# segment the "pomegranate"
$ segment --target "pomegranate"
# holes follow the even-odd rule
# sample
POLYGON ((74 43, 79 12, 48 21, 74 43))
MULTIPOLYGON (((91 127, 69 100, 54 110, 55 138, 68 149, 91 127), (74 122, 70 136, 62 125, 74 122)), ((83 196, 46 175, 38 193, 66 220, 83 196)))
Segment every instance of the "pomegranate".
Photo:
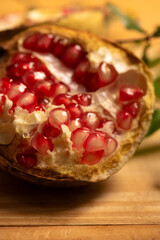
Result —
POLYGON ((15 140, 11 139, 8 146, 14 152, 1 151, 6 160, 0 163, 4 167, 8 165, 12 168, 16 167, 19 172, 25 173, 27 179, 41 179, 52 182, 89 181, 98 181, 106 178, 116 171, 123 165, 127 158, 131 156, 148 129, 153 109, 153 89, 148 71, 143 63, 133 55, 120 47, 111 43, 85 33, 54 26, 48 25, 29 29, 18 35, 9 42, 8 55, 1 64, 2 72, 0 76, 0 120, 5 125, 4 112, 8 111, 8 120, 15 132, 15 140), (20 140, 25 143, 20 147, 20 140), (33 153, 27 149, 33 149, 33 153))

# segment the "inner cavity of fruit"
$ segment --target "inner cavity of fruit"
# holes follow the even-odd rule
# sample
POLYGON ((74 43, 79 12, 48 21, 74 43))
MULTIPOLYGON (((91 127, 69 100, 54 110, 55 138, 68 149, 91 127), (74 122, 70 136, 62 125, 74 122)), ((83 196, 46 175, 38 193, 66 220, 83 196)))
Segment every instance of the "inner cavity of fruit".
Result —
MULTIPOLYGON (((122 134, 131 129, 134 119, 137 118, 141 107, 140 102, 145 93, 137 83, 137 85, 130 83, 130 79, 125 79, 125 84, 117 83, 117 80, 120 75, 113 64, 101 61, 96 68, 89 60, 87 51, 75 40, 56 35, 36 32, 25 37, 22 42, 23 51, 19 51, 10 59, 10 63, 6 68, 6 75, 0 81, 0 93, 6 95, 14 103, 9 114, 14 114, 16 106, 26 110, 30 113, 37 111, 41 111, 45 112, 51 105, 52 107, 46 121, 36 128, 34 134, 31 135, 30 145, 34 151, 34 155, 27 152, 20 152, 17 156, 17 161, 22 167, 31 168, 36 166, 37 162, 37 156, 42 155, 46 155, 52 152, 56 151, 56 141, 62 136, 62 125, 66 125, 71 133, 71 138, 73 151, 82 153, 78 164, 85 164, 92 165, 96 164, 104 158, 110 156, 116 151, 118 144, 116 134, 122 134), (68 84, 51 71, 48 64, 46 55, 56 59, 62 72, 67 70, 70 74, 68 84), (113 104, 108 104, 105 109, 103 104, 97 100, 96 95, 99 90, 104 97, 106 102, 113 102, 113 104), (115 104, 116 108, 114 116, 111 113, 115 104)), ((1 97, 0 106, 0 114, 4 109, 5 101, 1 97)))

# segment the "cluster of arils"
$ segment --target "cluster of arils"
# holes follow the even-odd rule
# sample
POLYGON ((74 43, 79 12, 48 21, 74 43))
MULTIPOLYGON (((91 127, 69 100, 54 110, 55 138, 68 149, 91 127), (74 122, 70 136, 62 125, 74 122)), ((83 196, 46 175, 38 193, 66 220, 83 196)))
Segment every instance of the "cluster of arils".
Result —
POLYGON ((52 140, 60 136, 62 131, 61 125, 66 124, 71 132, 71 139, 74 151, 82 151, 81 163, 90 165, 98 163, 104 156, 109 156, 115 152, 118 143, 114 137, 105 132, 103 128, 106 122, 110 122, 113 128, 112 133, 117 129, 126 130, 131 129, 133 118, 137 117, 140 107, 139 99, 144 95, 142 88, 127 85, 121 86, 118 93, 118 103, 120 107, 115 120, 104 118, 99 111, 89 111, 84 108, 93 104, 92 99, 94 92, 103 87, 113 84, 116 80, 118 74, 113 65, 105 62, 101 62, 96 69, 92 67, 87 57, 87 53, 80 44, 70 42, 68 39, 50 34, 35 33, 23 39, 23 43, 24 52, 17 52, 12 58, 9 65, 6 69, 6 76, 0 80, 0 90, 1 94, 0 103, 0 110, 2 111, 5 104, 5 94, 14 103, 10 111, 14 112, 17 106, 28 110, 29 114, 35 111, 45 111, 48 107, 48 103, 52 104, 53 108, 49 113, 48 118, 31 138, 32 151, 25 152, 17 154, 17 161, 24 167, 31 168, 37 164, 36 153, 44 155, 49 151, 54 151, 54 145, 52 140), (52 54, 59 59, 62 63, 73 71, 72 80, 85 87, 86 92, 81 92, 73 93, 69 86, 60 81, 50 72, 45 64, 38 57, 34 56, 33 52, 37 52, 41 54, 52 54))

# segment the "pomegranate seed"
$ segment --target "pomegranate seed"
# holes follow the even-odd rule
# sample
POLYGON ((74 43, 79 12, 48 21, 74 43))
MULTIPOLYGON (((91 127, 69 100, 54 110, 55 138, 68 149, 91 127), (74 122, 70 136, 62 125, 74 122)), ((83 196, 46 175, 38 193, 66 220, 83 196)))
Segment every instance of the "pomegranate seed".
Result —
POLYGON ((53 35, 51 34, 41 34, 39 37, 38 41, 36 45, 36 48, 38 52, 46 53, 50 51, 51 50, 51 46, 53 39, 53 35))
POLYGON ((77 128, 81 128, 82 127, 82 123, 81 119, 77 118, 72 120, 71 120, 68 126, 71 132, 72 131, 73 131, 77 129, 77 128))
POLYGON ((60 126, 58 127, 51 126, 47 121, 46 123, 44 123, 42 127, 42 131, 44 136, 49 137, 55 138, 60 135, 61 131, 61 127, 60 126))
POLYGON ((37 150, 40 154, 45 155, 47 154, 48 150, 52 152, 54 148, 54 146, 51 140, 48 138, 39 133, 38 133, 32 138, 31 143, 32 147, 37 150))
POLYGON ((68 111, 62 108, 58 108, 51 110, 49 114, 49 119, 48 117, 49 123, 52 124, 50 125, 54 127, 58 127, 62 124, 66 124, 66 125, 68 124, 70 119, 70 115, 68 111))
POLYGON ((140 105, 140 103, 138 102, 131 102, 133 103, 128 103, 128 104, 123 106, 123 110, 131 114, 133 118, 137 117, 139 111, 140 105))
POLYGON ((53 104, 58 105, 64 104, 65 106, 71 103, 72 103, 72 97, 70 95, 66 94, 61 94, 57 95, 53 101, 53 104))
POLYGON ((4 95, 5 94, 0 94, 0 112, 2 112, 4 105, 6 101, 6 99, 4 95))
POLYGON ((114 152, 115 152, 116 149, 118 144, 117 143, 117 142, 114 138, 110 137, 108 137, 107 140, 107 147, 103 150, 105 150, 105 156, 109 156, 110 155, 114 152))
POLYGON ((69 112, 70 112, 71 118, 71 119, 80 118, 83 112, 82 108, 77 104, 75 103, 70 103, 72 104, 68 104, 66 107, 69 112))
POLYGON ((83 59, 78 65, 75 70, 74 72, 73 79, 75 81, 80 84, 83 84, 85 81, 87 77, 88 72, 90 67, 90 63, 88 59, 83 59))
POLYGON ((73 96, 73 99, 79 103, 80 105, 85 106, 89 106, 91 104, 91 100, 92 96, 90 94, 80 93, 78 94, 73 96))
POLYGON ((11 86, 11 83, 14 81, 11 79, 6 77, 1 79, 0 80, 0 93, 4 93, 4 94, 8 92, 11 86))
POLYGON ((42 106, 42 109, 46 109, 48 104, 49 104, 50 100, 49 102, 49 99, 43 98, 44 99, 39 99, 39 104, 41 108, 42 106))
POLYGON ((31 154, 23 153, 21 153, 17 155, 16 158, 18 162, 22 167, 30 169, 34 167, 34 165, 35 167, 37 163, 37 159, 35 155, 31 154))
POLYGON ((28 110, 33 107, 37 104, 37 100, 35 94, 33 93, 27 92, 25 93, 20 97, 16 103, 16 106, 19 106, 24 109, 28 109, 28 110))
POLYGON ((34 68, 34 62, 31 62, 27 63, 23 62, 21 63, 15 64, 14 74, 16 74, 12 77, 16 76, 14 77, 20 77, 24 75, 24 74, 30 70, 33 70, 34 68))
POLYGON ((55 55, 55 56, 60 58, 63 54, 65 49, 68 42, 68 40, 66 39, 57 39, 59 40, 55 39, 54 40, 52 43, 52 46, 51 53, 55 55))
POLYGON ((98 77, 96 73, 90 73, 88 76, 88 78, 86 82, 85 83, 85 84, 87 91, 92 92, 93 92, 99 89, 100 87, 99 81, 98 77))
POLYGON ((123 110, 122 109, 119 113, 118 111, 117 118, 117 123, 118 127, 122 128, 124 130, 129 130, 131 128, 132 122, 132 118, 131 114, 123 110))
POLYGON ((83 149, 83 145, 85 141, 88 137, 90 133, 90 130, 86 128, 78 128, 72 132, 71 136, 71 140, 73 143, 73 148, 75 148, 77 150, 83 149))
POLYGON ((102 87, 112 83, 116 78, 118 75, 118 74, 116 70, 113 65, 109 64, 108 64, 105 62, 101 62, 97 70, 97 72, 99 80, 99 86, 102 87))
POLYGON ((21 96, 26 90, 27 89, 26 85, 25 85, 22 83, 13 83, 10 88, 8 92, 7 93, 8 98, 14 102, 15 103, 21 96))
POLYGON ((84 125, 85 126, 91 129, 95 129, 99 127, 100 125, 101 120, 99 116, 96 112, 87 112, 83 113, 81 118, 84 125))
POLYGON ((37 82, 34 88, 35 92, 37 97, 42 97, 40 98, 48 96, 49 97, 51 93, 50 93, 51 91, 51 87, 53 83, 50 81, 41 81, 37 82))
POLYGON ((105 150, 105 149, 107 146, 107 142, 106 137, 101 134, 97 133, 91 133, 84 143, 84 145, 83 145, 85 149, 85 151, 90 152, 95 152, 101 150, 105 150))
POLYGON ((64 83, 58 82, 60 83, 56 83, 52 85, 51 90, 51 96, 54 97, 55 97, 60 94, 64 94, 68 92, 70 90, 67 85, 64 84, 64 83))
POLYGON ((16 69, 18 65, 19 64, 13 64, 15 65, 11 65, 7 66, 6 70, 7 72, 7 76, 8 78, 12 78, 15 80, 13 81, 20 80, 20 78, 16 76, 16 69))
POLYGON ((129 101, 136 100, 142 97, 143 95, 143 90, 138 87, 132 87, 126 86, 122 86, 120 90, 119 100, 122 101, 129 101))
POLYGON ((82 158, 81 163, 90 165, 94 165, 98 163, 102 158, 104 153, 104 150, 99 150, 101 151, 93 152, 84 152, 82 158))
POLYGON ((11 64, 14 65, 15 63, 30 62, 35 62, 39 59, 37 58, 33 55, 32 54, 19 52, 20 53, 17 53, 13 56, 11 60, 11 64))
POLYGON ((36 105, 38 106, 34 106, 30 108, 29 109, 29 113, 36 111, 44 111, 44 109, 40 106, 36 105))
POLYGON ((22 77, 23 82, 31 89, 34 87, 37 82, 42 81, 46 79, 46 74, 44 72, 38 71, 29 71, 25 73, 22 77))
POLYGON ((36 51, 36 46, 40 36, 40 33, 35 33, 31 35, 26 37, 23 42, 23 47, 27 49, 29 49, 35 51, 36 51))
POLYGON ((64 51, 62 58, 63 63, 69 67, 73 68, 77 66, 80 62, 84 54, 83 50, 81 46, 77 44, 71 44, 69 45, 68 45, 64 51))
POLYGON ((46 64, 44 64, 40 61, 38 60, 35 64, 35 70, 37 71, 44 72, 45 73, 47 77, 51 78, 51 74, 47 67, 44 65, 46 64))

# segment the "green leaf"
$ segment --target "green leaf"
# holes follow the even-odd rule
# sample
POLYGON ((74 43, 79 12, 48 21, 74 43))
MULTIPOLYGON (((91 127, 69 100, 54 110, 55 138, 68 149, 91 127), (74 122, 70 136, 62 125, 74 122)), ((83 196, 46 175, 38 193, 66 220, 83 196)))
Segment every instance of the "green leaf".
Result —
POLYGON ((160 109, 155 109, 154 114, 153 112, 153 116, 150 128, 147 134, 147 136, 151 135, 152 134, 160 128, 160 109))
POLYGON ((160 77, 158 77, 154 82, 154 84, 155 94, 157 98, 160 98, 160 77))
POLYGON ((119 17, 122 21, 124 25, 127 29, 130 29, 135 30, 142 33, 146 33, 146 31, 140 26, 138 21, 132 18, 131 17, 124 14, 120 11, 117 7, 110 3, 108 3, 107 6, 112 12, 114 14, 119 17))
POLYGON ((156 36, 156 37, 160 36, 160 26, 158 26, 152 35, 152 36, 156 36))
POLYGON ((142 59, 146 64, 147 66, 151 68, 159 64, 160 62, 160 57, 155 58, 151 60, 151 59, 148 58, 147 53, 148 50, 150 46, 151 45, 147 43, 147 44, 144 48, 143 52, 142 59))

